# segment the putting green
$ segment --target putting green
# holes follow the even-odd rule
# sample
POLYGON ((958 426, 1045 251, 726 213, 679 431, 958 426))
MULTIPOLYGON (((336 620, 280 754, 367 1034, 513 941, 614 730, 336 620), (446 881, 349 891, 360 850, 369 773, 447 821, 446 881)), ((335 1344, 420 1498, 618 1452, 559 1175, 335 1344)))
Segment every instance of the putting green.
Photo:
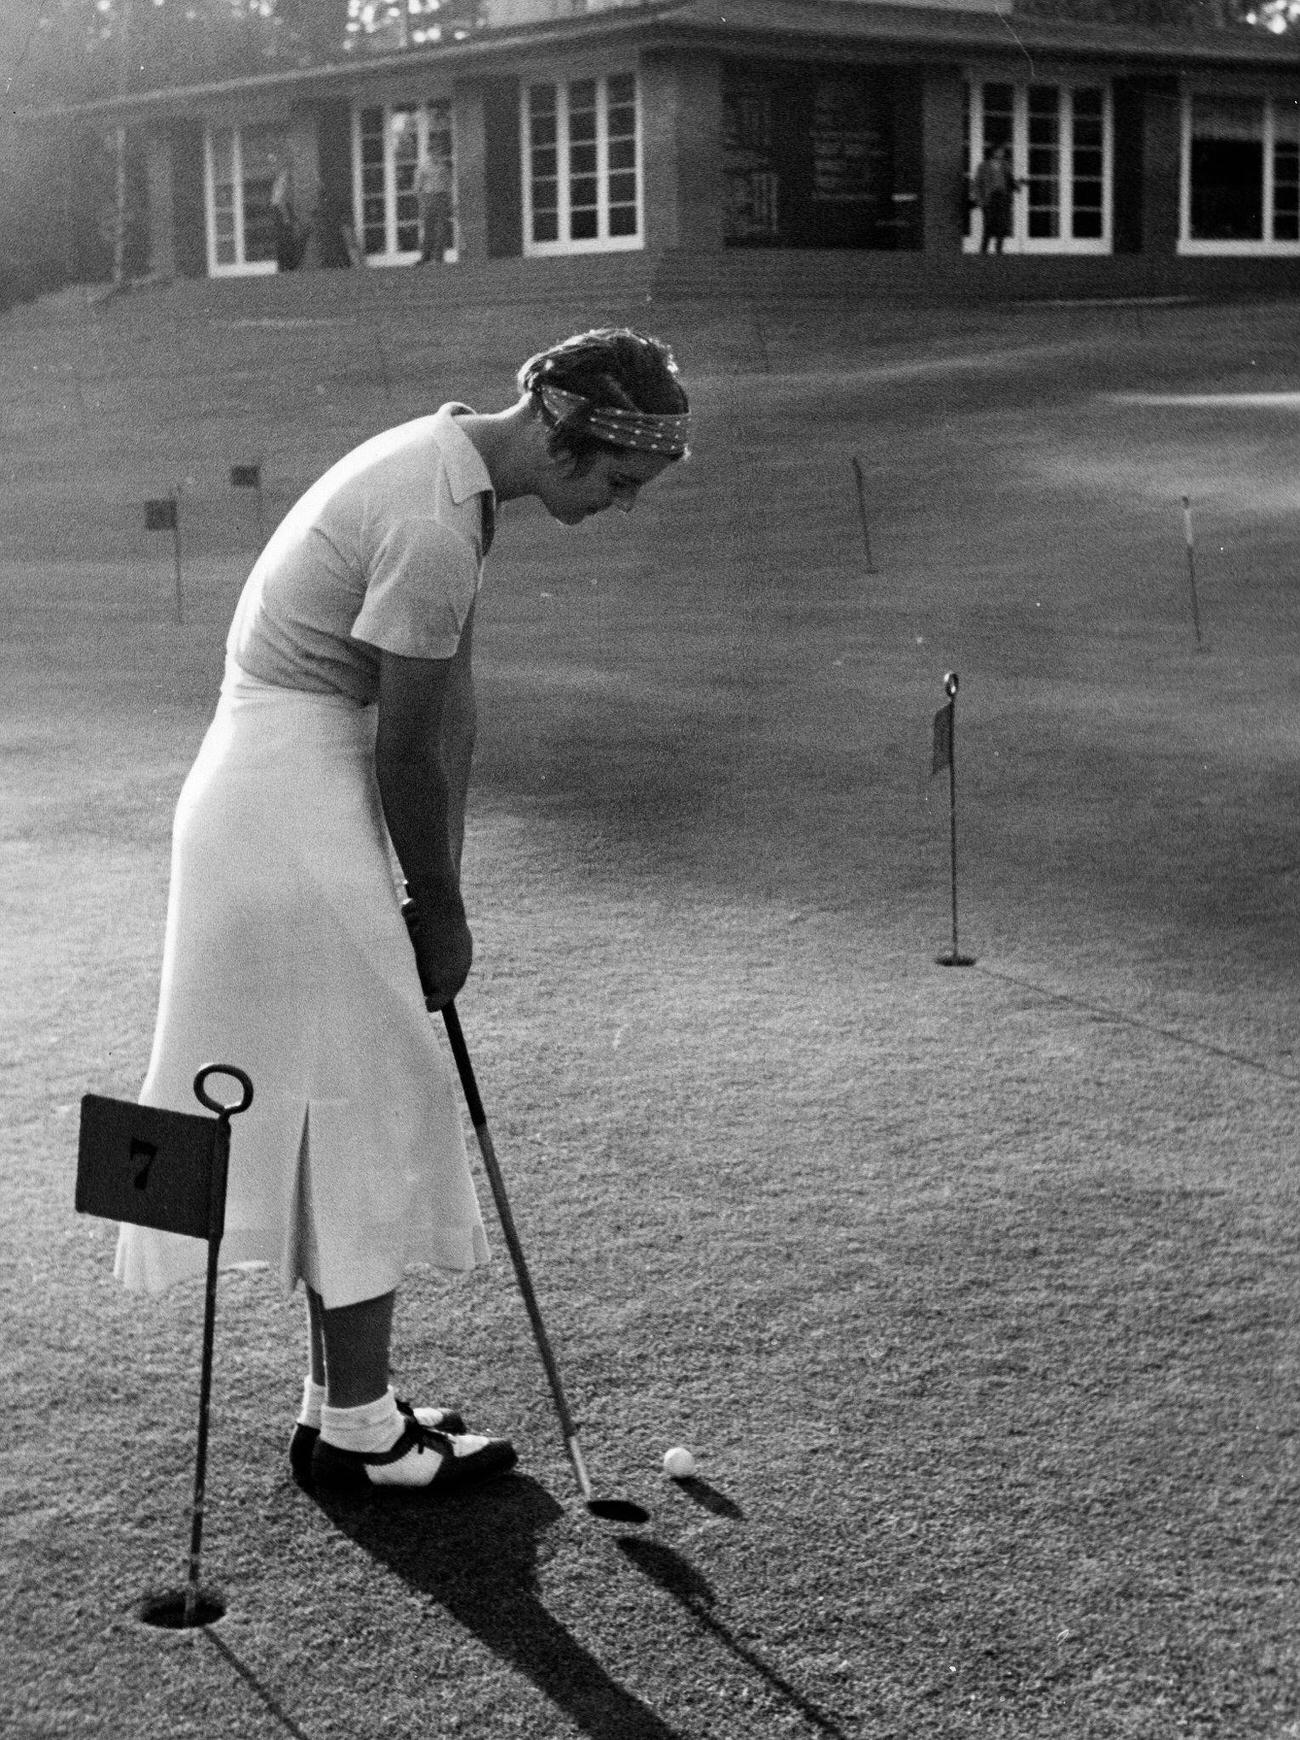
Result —
MULTIPOLYGON (((1294 308, 928 312, 771 313, 762 373, 688 311, 656 310, 700 413, 695 457, 622 515, 567 533, 527 507, 503 512, 478 628, 481 740, 465 877, 479 964, 460 1004, 512 1202, 597 1487, 646 1504, 653 1521, 633 1544, 584 1515, 506 1259, 463 1288, 413 1275, 399 1321, 397 1386, 517 1439, 523 1473, 433 1512, 326 1514, 290 1485, 283 1453, 302 1374, 300 1309, 254 1272, 222 1278, 205 1557, 228 1616, 199 1637, 140 1626, 138 1599, 184 1574, 200 1291, 141 1304, 111 1282, 112 1231, 71 1211, 78 1097, 136 1090, 152 1032, 172 804, 216 694, 222 637, 256 534, 227 467, 258 458, 274 512, 336 451, 399 412, 341 329, 329 328, 329 393, 316 395, 311 332, 258 328, 238 381, 221 383, 177 316, 149 374, 140 362, 138 303, 74 341, 26 314, 0 353, 17 411, 4 453, 3 901, 5 1442, 2 1731, 21 1738, 440 1734, 748 1740, 760 1735, 1281 1740, 1300 1720, 1296 1611, 1296 899, 1296 434, 1265 395, 1294 395, 1294 308), (962 974, 933 965, 948 940, 948 785, 929 776, 932 717, 956 669, 962 974), (143 529, 140 502, 183 481, 184 622, 175 622, 171 548, 143 529), (20 391, 22 370, 63 359, 74 422, 20 391), (1194 510, 1203 650, 1190 621, 1181 497, 1194 510), (667 1482, 661 1455, 680 1442, 698 1456, 698 1483, 667 1482), (861 459, 875 573, 867 573, 851 459, 861 459)), ((511 372, 474 327, 420 393, 499 401, 511 372)))

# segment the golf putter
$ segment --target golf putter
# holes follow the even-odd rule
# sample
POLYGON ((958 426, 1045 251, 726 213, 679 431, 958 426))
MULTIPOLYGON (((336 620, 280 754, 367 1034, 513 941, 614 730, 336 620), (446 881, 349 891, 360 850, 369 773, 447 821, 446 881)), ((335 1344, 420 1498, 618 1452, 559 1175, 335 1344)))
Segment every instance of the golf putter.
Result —
MULTIPOLYGON (((568 1455, 585 1505, 592 1514, 608 1520, 636 1523, 648 1522, 648 1512, 629 1500, 596 1498, 550 1342, 546 1331, 512 1213, 461 1023, 453 1001, 444 1006, 441 1013, 499 1219, 537 1346, 547 1376, 568 1455)), ((413 939, 419 921, 414 902, 408 899, 401 908, 413 939)))

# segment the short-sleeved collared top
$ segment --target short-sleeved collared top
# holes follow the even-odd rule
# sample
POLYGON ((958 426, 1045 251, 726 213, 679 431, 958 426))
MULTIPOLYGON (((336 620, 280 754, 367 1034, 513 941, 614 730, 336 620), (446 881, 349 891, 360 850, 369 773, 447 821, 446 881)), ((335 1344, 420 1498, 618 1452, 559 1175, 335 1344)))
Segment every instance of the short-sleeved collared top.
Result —
POLYGON ((274 533, 248 578, 227 640, 227 651, 248 675, 281 687, 345 695, 364 706, 377 697, 379 649, 411 657, 446 658, 453 656, 480 583, 483 562, 485 501, 489 516, 493 505, 491 480, 481 456, 456 421, 469 407, 448 403, 432 414, 374 436, 340 460, 300 499, 274 533))

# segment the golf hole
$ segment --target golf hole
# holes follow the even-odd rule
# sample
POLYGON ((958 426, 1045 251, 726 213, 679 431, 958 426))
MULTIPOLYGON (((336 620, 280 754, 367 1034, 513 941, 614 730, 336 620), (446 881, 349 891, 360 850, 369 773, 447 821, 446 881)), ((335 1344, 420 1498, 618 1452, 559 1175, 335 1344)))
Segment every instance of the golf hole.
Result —
POLYGON ((137 1616, 145 1624, 159 1629, 181 1630, 206 1626, 224 1617, 226 1610, 225 1603, 215 1591, 201 1588, 197 1595, 192 1616, 186 1620, 186 1590, 157 1591, 143 1599, 137 1616))
POLYGON ((646 1524, 649 1520, 649 1513, 642 1507, 631 1501, 615 1499, 599 1499, 588 1501, 587 1508, 591 1514, 603 1519, 618 1522, 636 1524, 646 1524))

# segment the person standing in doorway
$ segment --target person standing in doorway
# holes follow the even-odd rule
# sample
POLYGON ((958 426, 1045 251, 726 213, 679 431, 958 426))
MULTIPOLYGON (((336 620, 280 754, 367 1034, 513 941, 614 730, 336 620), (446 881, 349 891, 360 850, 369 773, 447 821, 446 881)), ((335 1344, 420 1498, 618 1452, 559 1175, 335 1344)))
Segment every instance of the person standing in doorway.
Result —
POLYGON ((426 156, 420 163, 415 184, 419 205, 422 263, 443 263, 446 253, 454 244, 453 190, 450 165, 443 159, 426 156))
POLYGON ((1007 236, 1011 233, 1013 216, 1013 196, 1019 184, 1012 171, 1010 149, 1005 144, 989 149, 975 172, 972 183, 973 200, 981 213, 982 225, 979 252, 1002 253, 1007 236))

